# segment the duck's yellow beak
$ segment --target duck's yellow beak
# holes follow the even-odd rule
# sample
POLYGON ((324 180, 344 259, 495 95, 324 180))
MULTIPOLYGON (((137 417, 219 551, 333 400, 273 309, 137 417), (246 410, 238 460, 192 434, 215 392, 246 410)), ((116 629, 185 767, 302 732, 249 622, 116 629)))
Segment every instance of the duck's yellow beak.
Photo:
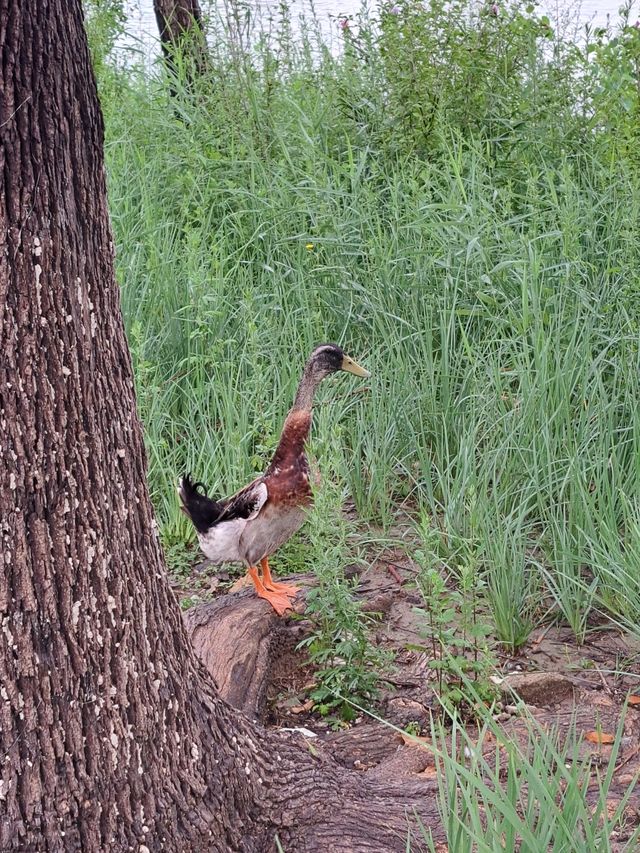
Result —
POLYGON ((359 365, 352 359, 345 354, 342 361, 341 369, 344 371, 349 372, 359 377, 366 378, 370 376, 370 372, 359 365))

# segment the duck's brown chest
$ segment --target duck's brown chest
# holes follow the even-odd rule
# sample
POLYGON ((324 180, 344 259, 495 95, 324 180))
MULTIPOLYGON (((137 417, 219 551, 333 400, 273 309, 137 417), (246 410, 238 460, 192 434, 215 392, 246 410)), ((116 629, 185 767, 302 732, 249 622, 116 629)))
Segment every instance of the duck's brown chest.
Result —
POLYGON ((276 469, 269 475, 267 483, 270 504, 274 507, 309 506, 312 500, 312 491, 310 481, 309 466, 305 455, 292 460, 285 460, 282 466, 276 469))

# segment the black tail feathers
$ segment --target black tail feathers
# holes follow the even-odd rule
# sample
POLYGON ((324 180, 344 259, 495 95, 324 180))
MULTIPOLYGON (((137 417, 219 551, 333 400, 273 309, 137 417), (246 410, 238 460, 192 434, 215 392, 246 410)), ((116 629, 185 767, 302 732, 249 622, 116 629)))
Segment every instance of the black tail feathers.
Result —
POLYGON ((202 483, 192 481, 187 473, 179 482, 178 493, 182 503, 182 509, 191 519, 197 531, 203 533, 215 524, 223 509, 223 505, 207 497, 205 487, 202 483))

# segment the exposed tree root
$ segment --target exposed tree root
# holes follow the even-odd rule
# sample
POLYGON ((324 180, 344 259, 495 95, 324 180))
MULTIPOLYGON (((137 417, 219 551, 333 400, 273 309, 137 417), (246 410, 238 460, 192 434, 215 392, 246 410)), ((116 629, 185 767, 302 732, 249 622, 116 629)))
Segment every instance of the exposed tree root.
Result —
MULTIPOLYGON (((273 775, 266 782, 265 801, 271 804, 272 831, 246 840, 246 850, 273 850, 276 835, 286 853, 312 853, 321 851, 404 852, 410 836, 412 852, 428 849, 420 825, 433 828, 434 839, 442 836, 436 800, 435 778, 418 775, 432 760, 425 751, 406 749, 391 728, 381 725, 337 733, 311 746, 300 734, 266 731, 261 744, 273 758, 273 775), (363 772, 375 765, 375 772, 363 772)), ((196 650, 217 683, 222 698, 253 719, 263 717, 268 687, 280 656, 290 654, 302 635, 299 622, 278 618, 266 603, 247 590, 219 598, 185 613, 185 622, 196 650)))
MULTIPOLYGON (((272 676, 272 669, 279 657, 293 650, 301 636, 300 626, 285 616, 279 618, 269 604, 256 596, 252 588, 220 597, 208 603, 193 608, 185 612, 184 620, 195 650, 215 680, 221 697, 231 705, 253 718, 262 716, 265 708, 266 692, 272 676)), ((295 606, 300 610, 305 606, 300 603, 295 606)))

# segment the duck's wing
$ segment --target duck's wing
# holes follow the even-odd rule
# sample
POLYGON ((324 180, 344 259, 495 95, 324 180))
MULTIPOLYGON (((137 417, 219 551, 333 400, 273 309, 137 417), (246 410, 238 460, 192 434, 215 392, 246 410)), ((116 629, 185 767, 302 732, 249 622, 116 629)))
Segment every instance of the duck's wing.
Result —
POLYGON ((257 516, 268 499, 268 490, 263 476, 261 476, 232 496, 224 501, 224 507, 215 524, 236 519, 251 520, 257 516))

